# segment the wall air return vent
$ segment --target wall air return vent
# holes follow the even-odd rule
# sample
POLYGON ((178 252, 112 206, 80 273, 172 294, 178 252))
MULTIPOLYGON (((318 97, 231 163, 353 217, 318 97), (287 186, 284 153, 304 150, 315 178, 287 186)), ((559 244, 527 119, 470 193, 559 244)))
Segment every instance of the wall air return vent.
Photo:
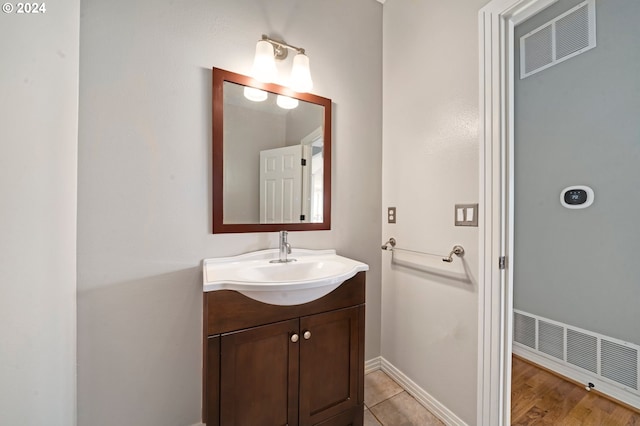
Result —
POLYGON ((593 382, 599 391, 635 407, 640 407, 640 345, 622 341, 614 338, 518 310, 514 310, 513 327, 513 345, 514 353, 576 381, 584 383, 593 382))
POLYGON ((595 13, 595 0, 587 0, 552 20, 539 27, 520 38, 520 78, 522 79, 591 49, 596 46, 595 13))

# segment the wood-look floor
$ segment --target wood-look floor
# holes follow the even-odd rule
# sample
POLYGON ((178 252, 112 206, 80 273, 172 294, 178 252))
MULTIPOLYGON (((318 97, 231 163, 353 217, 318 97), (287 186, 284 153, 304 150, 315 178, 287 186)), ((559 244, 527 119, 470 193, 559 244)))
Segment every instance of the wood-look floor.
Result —
POLYGON ((516 425, 609 426, 640 426, 640 414, 614 402, 593 392, 588 392, 582 387, 568 381, 522 359, 514 356, 513 361, 512 390, 512 425, 516 425))

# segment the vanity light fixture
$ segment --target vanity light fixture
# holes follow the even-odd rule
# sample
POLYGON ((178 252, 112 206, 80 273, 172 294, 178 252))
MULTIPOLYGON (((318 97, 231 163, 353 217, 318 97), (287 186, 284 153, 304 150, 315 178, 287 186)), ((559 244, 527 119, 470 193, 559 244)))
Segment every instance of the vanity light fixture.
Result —
POLYGON ((272 39, 265 35, 262 35, 262 39, 257 42, 255 56, 252 71, 252 76, 257 80, 263 82, 275 82, 277 75, 277 69, 275 64, 275 60, 284 60, 288 55, 288 50, 293 50, 297 52, 294 57, 292 69, 288 86, 295 91, 301 93, 308 92, 313 89, 313 84, 310 73, 309 63, 309 59, 306 55, 304 49, 290 45, 282 41, 272 39))
POLYGON ((256 50, 251 75, 257 80, 264 83, 273 82, 277 77, 277 70, 274 58, 275 54, 274 45, 265 40, 259 40, 256 46, 256 50))
POLYGON ((290 79, 290 87, 297 92, 302 93, 308 92, 312 90, 313 84, 310 73, 309 58, 303 53, 299 53, 294 56, 292 69, 290 79))

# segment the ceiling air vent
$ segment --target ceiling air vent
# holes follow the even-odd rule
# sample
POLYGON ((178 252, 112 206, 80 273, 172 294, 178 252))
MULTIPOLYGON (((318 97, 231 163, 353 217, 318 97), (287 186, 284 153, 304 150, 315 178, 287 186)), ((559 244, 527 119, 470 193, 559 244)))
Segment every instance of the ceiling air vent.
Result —
POLYGON ((595 12, 595 0, 587 0, 552 20, 530 32, 520 38, 520 75, 522 79, 596 47, 595 12))

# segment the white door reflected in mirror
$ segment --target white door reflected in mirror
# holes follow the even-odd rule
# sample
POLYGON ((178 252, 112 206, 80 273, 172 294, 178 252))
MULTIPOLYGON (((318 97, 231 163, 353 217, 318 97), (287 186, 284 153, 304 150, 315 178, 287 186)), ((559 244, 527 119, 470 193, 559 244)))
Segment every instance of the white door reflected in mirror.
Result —
POLYGON ((310 222, 315 223, 322 222, 323 204, 323 179, 322 128, 319 127, 301 140, 300 145, 296 145, 260 151, 260 184, 260 223, 299 223, 310 222))

